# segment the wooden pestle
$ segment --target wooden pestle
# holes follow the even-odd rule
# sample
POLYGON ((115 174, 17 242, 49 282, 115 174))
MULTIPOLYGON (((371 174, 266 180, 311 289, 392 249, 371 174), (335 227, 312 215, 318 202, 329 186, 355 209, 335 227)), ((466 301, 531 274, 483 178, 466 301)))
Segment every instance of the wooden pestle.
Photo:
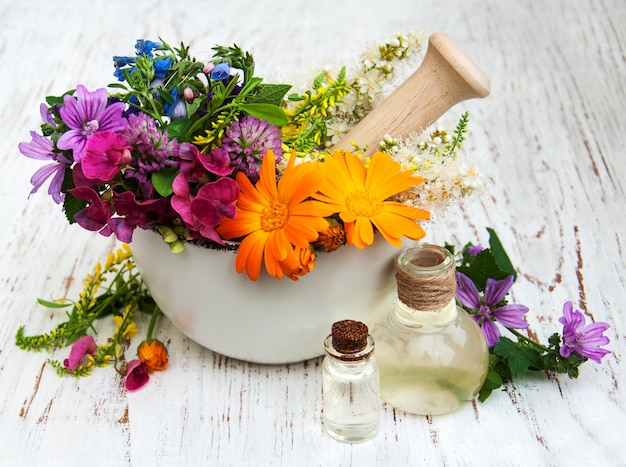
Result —
POLYGON ((363 154, 369 156, 379 149, 379 144, 387 133, 395 138, 423 130, 433 123, 454 105, 465 100, 478 97, 486 97, 490 91, 490 81, 448 35, 443 33, 435 33, 430 36, 427 51, 420 67, 404 82, 377 106, 331 149, 354 150, 352 141, 360 147, 367 147, 363 154))

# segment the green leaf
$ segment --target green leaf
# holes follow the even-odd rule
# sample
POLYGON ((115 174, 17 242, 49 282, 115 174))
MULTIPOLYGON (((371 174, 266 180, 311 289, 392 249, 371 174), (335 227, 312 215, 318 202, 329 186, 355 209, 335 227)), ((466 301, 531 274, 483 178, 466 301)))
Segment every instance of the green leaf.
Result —
POLYGON ((457 271, 467 275, 481 291, 485 289, 488 277, 498 280, 504 279, 510 275, 507 271, 503 271, 499 266, 493 254, 489 249, 485 249, 475 256, 470 265, 462 265, 457 267, 457 271))
POLYGON ((497 234, 493 229, 488 227, 486 230, 488 231, 490 237, 489 238, 490 249, 492 253, 497 264, 501 271, 508 273, 507 275, 513 275, 517 280, 517 273, 504 248, 497 234))
POLYGON ((86 201, 79 199, 75 197, 69 193, 66 193, 63 205, 65 214, 68 221, 70 225, 76 223, 74 216, 80 211, 88 206, 88 204, 86 201))
POLYGON ((174 104, 174 99, 171 94, 165 91, 160 87, 157 87, 156 89, 161 98, 167 103, 172 104, 174 104))
POLYGON ((281 127, 288 123, 288 118, 283 109, 275 105, 260 103, 251 103, 249 104, 239 104, 238 107, 243 111, 259 119, 268 121, 268 123, 281 127))
POLYGON ((121 83, 111 83, 106 86, 110 88, 115 88, 120 89, 127 90, 127 86, 125 84, 121 83))
POLYGON ((54 309, 61 308, 65 308, 73 305, 71 304, 73 303, 69 302, 65 303, 53 302, 41 299, 37 299, 37 300, 39 304, 48 308, 56 308, 54 309))
MULTIPOLYGON (((64 101, 64 96, 47 96, 45 100, 48 105, 48 106, 52 107, 56 105, 63 105, 64 101)), ((71 90, 64 94, 70 95, 73 94, 74 90, 71 90)))
POLYGON ((259 87, 260 92, 254 96, 249 99, 249 103, 263 103, 275 105, 279 106, 284 97, 291 87, 291 85, 283 84, 265 84, 259 87))
POLYGON ((513 377, 519 376, 531 368, 536 369, 543 369, 543 357, 535 350, 513 341, 505 337, 501 337, 499 342, 495 345, 493 350, 495 354, 506 358, 508 362, 513 377))
POLYGON ((170 139, 175 137, 180 139, 184 136, 191 126, 192 122, 190 119, 185 118, 176 119, 171 121, 167 126, 167 132, 170 138, 170 139))
POLYGON ((487 376, 479 392, 478 398, 480 402, 483 402, 491 395, 492 391, 501 387, 503 383, 503 381, 501 377, 495 369, 490 368, 488 372, 487 376))
POLYGON ((455 251, 456 249, 455 245, 451 244, 450 244, 447 242, 445 242, 444 246, 453 256, 455 255, 455 251))
POLYGON ((166 197, 173 193, 172 184, 175 177, 177 176, 178 172, 176 169, 167 167, 161 170, 153 173, 151 179, 156 192, 165 197, 166 197))

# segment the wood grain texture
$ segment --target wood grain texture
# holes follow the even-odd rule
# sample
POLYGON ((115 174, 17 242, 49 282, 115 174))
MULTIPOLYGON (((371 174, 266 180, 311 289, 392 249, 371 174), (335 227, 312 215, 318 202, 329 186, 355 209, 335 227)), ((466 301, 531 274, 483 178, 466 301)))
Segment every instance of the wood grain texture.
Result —
MULTIPOLYGON (((2 68, 0 127, 0 220, 0 300, 2 307, 0 335, 0 465, 196 466, 451 465, 626 465, 623 429, 626 419, 622 356, 625 349, 625 222, 626 139, 623 118, 626 90, 626 4, 620 0, 521 0, 517 2, 474 0, 439 2, 421 0, 289 2, 285 0, 266 2, 181 0, 174 2, 4 0, 0 5, 0 61, 2 68), (112 81, 110 56, 130 52, 136 38, 163 38, 171 42, 185 40, 199 56, 210 57, 212 45, 235 43, 254 52, 259 75, 283 77, 312 70, 312 63, 348 63, 364 43, 387 38, 390 33, 418 28, 449 33, 491 79, 491 96, 466 102, 449 111, 450 119, 469 109, 471 134, 465 148, 478 156, 493 180, 488 195, 428 227, 429 241, 487 242, 486 226, 495 227, 522 276, 514 288, 514 300, 529 305, 530 334, 544 340, 557 330, 563 302, 569 299, 590 318, 611 323, 611 353, 600 365, 585 363, 578 379, 530 374, 493 395, 484 405, 477 402, 456 413, 437 417, 416 417, 385 407, 380 436, 360 446, 336 443, 321 432, 321 383, 319 359, 293 365, 261 366, 230 360, 194 344, 163 320, 159 336, 167 336, 171 365, 138 393, 127 394, 113 370, 103 368, 84 380, 60 379, 45 361, 48 355, 25 353, 14 346, 14 334, 21 324, 31 333, 46 331, 62 317, 37 307, 35 298, 76 292, 84 274, 114 246, 113 241, 66 225, 59 210, 43 192, 27 200, 30 176, 40 165, 20 156, 16 148, 39 123, 38 105, 46 95, 61 92, 83 82, 90 90, 112 81)), ((61 350, 51 357, 65 358, 61 350)))

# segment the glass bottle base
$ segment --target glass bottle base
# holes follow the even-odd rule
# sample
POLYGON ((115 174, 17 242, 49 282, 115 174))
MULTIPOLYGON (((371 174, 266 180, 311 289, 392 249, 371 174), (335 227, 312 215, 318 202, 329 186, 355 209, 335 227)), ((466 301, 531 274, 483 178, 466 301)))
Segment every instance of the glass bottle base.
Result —
POLYGON ((323 423, 324 429, 328 435, 338 441, 348 443, 361 443, 373 439, 377 434, 379 430, 379 421, 365 425, 363 424, 354 425, 346 424, 336 424, 324 418, 323 423))

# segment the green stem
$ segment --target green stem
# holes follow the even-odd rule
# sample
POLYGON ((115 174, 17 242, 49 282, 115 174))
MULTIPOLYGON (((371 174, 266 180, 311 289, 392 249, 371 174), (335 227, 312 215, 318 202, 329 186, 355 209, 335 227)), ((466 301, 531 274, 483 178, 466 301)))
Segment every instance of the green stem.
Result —
POLYGON ((153 331, 157 318, 160 314, 160 310, 158 306, 154 304, 154 307, 149 324, 148 329, 146 336, 146 341, 149 342, 152 340, 152 335, 153 331))
POLYGON ((543 352, 550 352, 549 348, 541 344, 540 344, 526 336, 525 336, 515 329, 506 327, 512 333, 520 340, 542 351, 543 352))

